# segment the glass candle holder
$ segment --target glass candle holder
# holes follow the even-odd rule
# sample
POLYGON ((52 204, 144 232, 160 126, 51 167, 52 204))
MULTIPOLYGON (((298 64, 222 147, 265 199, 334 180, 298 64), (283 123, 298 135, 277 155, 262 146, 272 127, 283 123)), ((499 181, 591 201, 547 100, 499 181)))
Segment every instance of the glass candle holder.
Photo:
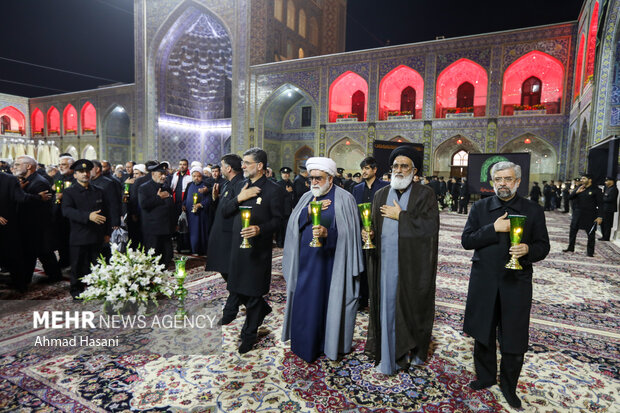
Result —
MULTIPOLYGON (((527 217, 522 215, 510 215, 506 218, 510 219, 510 223, 511 227, 510 232, 510 236, 511 246, 515 246, 521 243, 523 235, 524 229, 524 225, 527 217)), ((505 268, 515 270, 522 270, 522 266, 519 262, 517 256, 511 255, 510 261, 506 264, 505 268)))
MULTIPOLYGON (((313 226, 321 224, 321 218, 322 202, 318 202, 312 201, 314 202, 310 202, 310 208, 312 223, 313 226)), ((318 237, 313 237, 312 241, 310 242, 309 246, 315 248, 322 247, 322 243, 320 241, 318 237)))
MULTIPOLYGON (((55 181, 54 186, 56 194, 62 193, 64 186, 64 185, 63 181, 59 180, 57 181, 55 181)), ((56 204, 60 204, 62 199, 56 198, 55 202, 56 204)))
POLYGON ((175 261, 175 278, 177 282, 177 287, 175 290, 175 294, 177 297, 179 302, 178 304, 178 308, 176 312, 176 316, 181 317, 187 315, 187 311, 185 308, 185 301, 188 291, 184 286, 184 282, 186 278, 186 264, 187 258, 183 257, 175 261))
POLYGON ((371 203, 362 203, 357 205, 360 212, 363 227, 365 231, 369 234, 362 248, 365 249, 375 249, 376 247, 372 242, 370 238, 370 232, 372 227, 371 210, 371 203))
MULTIPOLYGON (((241 218, 242 228, 243 229, 250 227, 251 211, 252 207, 248 206, 239 206, 241 218)), ((251 244, 250 244, 248 239, 247 238, 243 238, 243 240, 240 246, 240 248, 246 249, 247 248, 251 248, 251 244)))

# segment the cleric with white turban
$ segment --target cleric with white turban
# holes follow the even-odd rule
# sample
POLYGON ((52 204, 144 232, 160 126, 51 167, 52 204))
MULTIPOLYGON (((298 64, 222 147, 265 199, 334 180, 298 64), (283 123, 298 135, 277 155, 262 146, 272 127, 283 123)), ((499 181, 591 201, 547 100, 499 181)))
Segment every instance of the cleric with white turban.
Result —
POLYGON ((188 222, 189 238, 192 253, 195 255, 205 255, 207 250, 207 245, 210 225, 210 221, 208 211, 212 201, 209 190, 203 179, 203 171, 201 165, 194 165, 190 170, 191 181, 188 185, 186 191, 186 196, 183 202, 188 222))
POLYGON ((331 360, 336 360, 340 354, 351 352, 359 288, 359 273, 363 270, 358 213, 354 198, 349 192, 334 184, 334 177, 337 171, 335 161, 325 157, 312 157, 307 160, 305 166, 308 171, 311 190, 303 195, 292 212, 288 222, 284 248, 283 271, 287 284, 287 301, 282 336, 283 341, 291 340, 291 350, 310 364, 323 353, 331 360), (322 205, 320 225, 313 225, 309 210, 310 201, 320 201, 322 205), (316 236, 320 239, 322 247, 309 247, 310 241, 316 236))

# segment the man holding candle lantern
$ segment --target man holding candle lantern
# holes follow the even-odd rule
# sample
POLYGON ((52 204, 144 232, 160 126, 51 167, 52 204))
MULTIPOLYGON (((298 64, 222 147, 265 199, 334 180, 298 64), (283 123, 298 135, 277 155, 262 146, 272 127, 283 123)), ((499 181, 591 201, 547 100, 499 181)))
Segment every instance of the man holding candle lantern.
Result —
POLYGON ((496 337, 498 337, 502 356, 500 368, 500 388, 507 402, 513 407, 521 407, 521 401, 516 394, 517 383, 528 346, 529 320, 532 297, 532 264, 547 257, 550 247, 543 208, 536 203, 523 198, 516 193, 521 181, 521 167, 511 162, 498 162, 490 170, 496 196, 485 198, 475 203, 472 207, 462 235, 462 246, 468 250, 474 249, 464 321, 463 331, 475 339, 473 358, 477 379, 469 384, 470 389, 479 390, 493 386, 497 381, 496 337), (511 214, 526 221, 513 229, 521 238, 519 243, 511 242, 511 220, 506 218, 511 214), (517 259, 522 269, 506 269, 511 255, 517 259))
POLYGON ((222 198, 220 207, 224 217, 234 217, 233 222, 230 267, 227 283, 227 287, 233 302, 244 304, 246 308, 246 319, 241 332, 242 341, 238 352, 242 354, 251 350, 257 339, 257 332, 264 319, 272 310, 263 297, 269 292, 271 279, 272 261, 272 244, 273 234, 280 228, 282 217, 282 207, 284 200, 284 190, 276 183, 264 176, 267 168, 267 153, 259 148, 251 148, 244 152, 242 166, 246 180, 240 181, 235 188, 226 189, 234 192, 236 196, 225 202, 222 198), (248 227, 242 226, 241 207, 251 207, 248 227), (240 248, 243 238, 250 244, 250 248, 240 248))
POLYGON ((209 235, 210 222, 209 209, 211 201, 211 195, 203 179, 203 172, 202 168, 198 166, 194 166, 190 171, 192 179, 192 182, 187 186, 184 204, 187 213, 189 236, 191 252, 196 255, 205 255, 207 251, 207 243, 209 235))
POLYGON ((359 234, 359 220, 355 200, 349 192, 334 184, 334 178, 337 173, 336 164, 332 159, 321 157, 311 157, 306 162, 311 187, 309 192, 303 195, 292 212, 288 223, 284 249, 283 274, 287 284, 287 299, 282 336, 283 341, 291 340, 291 350, 307 362, 312 362, 323 353, 331 360, 336 360, 339 354, 351 352, 359 289, 359 275, 363 268, 363 259, 359 234))
POLYGON ((427 358, 434 318, 435 286, 438 250, 439 214, 435 191, 431 187, 412 182, 417 170, 414 163, 418 153, 410 146, 404 145, 393 150, 389 159, 392 170, 391 184, 376 192, 372 207, 372 231, 362 230, 362 239, 374 238, 375 250, 367 250, 367 267, 370 301, 368 334, 365 351, 375 361, 377 371, 384 374, 393 374, 400 368, 407 369, 411 364, 422 364, 427 358))

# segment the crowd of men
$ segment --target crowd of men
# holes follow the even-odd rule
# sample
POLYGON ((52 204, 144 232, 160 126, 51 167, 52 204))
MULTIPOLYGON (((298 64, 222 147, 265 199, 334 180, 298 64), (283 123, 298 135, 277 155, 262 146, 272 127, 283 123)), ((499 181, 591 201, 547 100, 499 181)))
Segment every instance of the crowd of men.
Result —
MULTIPOLYGON (((0 172, 0 263, 12 287, 23 292, 31 282, 37 258, 41 262, 49 283, 61 280, 63 270, 70 269, 70 294, 77 300, 84 287, 81 280, 100 255, 111 256, 110 237, 124 227, 133 245, 153 250, 167 266, 173 258, 173 239, 178 251, 207 256, 205 269, 221 273, 229 292, 218 324, 227 326, 237 318, 241 305, 246 308, 239 353, 251 351, 257 341, 258 329, 272 309, 265 298, 270 290, 273 246, 283 247, 283 273, 288 289, 281 340, 291 342, 291 351, 309 363, 324 354, 332 361, 351 351, 357 311, 368 310, 369 318, 365 350, 380 373, 389 375, 427 361, 434 319, 440 209, 450 207, 452 211, 466 214, 469 197, 466 179, 432 177, 418 178, 414 151, 404 145, 390 153, 390 174, 379 180, 376 159, 367 156, 360 164, 360 173, 346 178, 331 158, 310 157, 292 182, 290 167, 280 168, 281 180, 275 180, 264 149, 252 148, 240 155, 225 154, 218 165, 206 165, 182 159, 174 170, 167 162, 126 163, 112 171, 109 161, 74 159, 68 154, 61 154, 57 174, 50 176, 31 156, 18 156, 9 173, 0 172), (371 202, 371 227, 362 229, 357 205, 371 202), (311 202, 320 203, 320 223, 314 222, 311 202), (251 208, 250 225, 242 225, 241 212, 251 208), (374 241, 375 249, 362 250, 364 241, 374 241)), ((529 200, 516 194, 521 181, 521 168, 512 162, 499 162, 490 170, 495 195, 476 202, 471 209, 461 238, 464 249, 474 250, 463 330, 475 339, 473 360, 477 378, 469 386, 476 391, 497 383, 496 339, 500 339, 501 361, 498 383, 507 401, 513 408, 522 405, 515 391, 528 344, 529 316, 532 298, 532 263, 545 259, 550 247, 543 210, 558 203, 557 191, 544 188, 545 208, 540 205, 541 193, 532 189, 529 200), (521 244, 511 245, 509 213, 527 216, 521 244), (515 270, 504 268, 511 255, 520 259, 523 269, 515 270)), ((590 226, 610 222, 604 205, 617 203, 616 181, 608 178, 604 196, 586 173, 567 197, 574 203, 568 251, 573 251, 579 228, 588 231, 588 256, 593 254, 594 242, 590 226)))

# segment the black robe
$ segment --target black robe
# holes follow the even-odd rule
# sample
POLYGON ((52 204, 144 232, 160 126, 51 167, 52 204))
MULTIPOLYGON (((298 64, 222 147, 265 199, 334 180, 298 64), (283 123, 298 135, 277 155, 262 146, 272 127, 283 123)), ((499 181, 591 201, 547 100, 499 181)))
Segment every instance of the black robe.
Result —
MULTIPOLYGON (((401 367, 406 368, 408 364, 407 357, 411 351, 422 360, 426 360, 430 343, 435 311, 435 286, 438 252, 439 212, 434 189, 413 182, 407 209, 400 212, 398 228, 399 262, 399 272, 395 319, 396 361, 401 367)), ((365 351, 378 365, 381 357, 380 279, 381 273, 380 253, 381 249, 381 233, 384 221, 379 208, 385 204, 391 187, 387 186, 376 192, 373 202, 372 221, 375 234, 373 241, 377 248, 367 253, 367 268, 370 298, 368 334, 365 351)))

